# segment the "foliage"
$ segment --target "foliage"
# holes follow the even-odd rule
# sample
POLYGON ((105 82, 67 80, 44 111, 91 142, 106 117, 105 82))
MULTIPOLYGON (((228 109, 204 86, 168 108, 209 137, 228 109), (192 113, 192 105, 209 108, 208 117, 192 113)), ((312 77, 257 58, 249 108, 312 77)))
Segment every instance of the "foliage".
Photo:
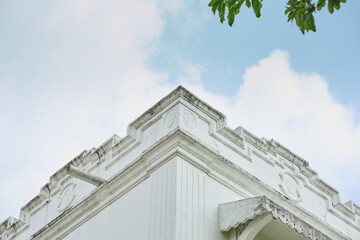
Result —
MULTIPOLYGON (((288 18, 288 22, 294 20, 302 33, 304 34, 305 32, 310 30, 315 32, 316 28, 313 13, 320 10, 327 5, 328 11, 333 14, 334 9, 339 10, 340 8, 340 3, 345 3, 347 0, 314 0, 318 2, 313 4, 313 0, 293 0, 289 0, 286 5, 285 14, 288 18)), ((262 0, 211 0, 208 7, 211 7, 214 14, 218 11, 221 24, 225 21, 225 14, 227 11, 227 20, 229 25, 232 26, 235 19, 235 15, 239 14, 241 8, 244 3, 248 8, 252 7, 255 15, 258 19, 261 16, 262 0)))

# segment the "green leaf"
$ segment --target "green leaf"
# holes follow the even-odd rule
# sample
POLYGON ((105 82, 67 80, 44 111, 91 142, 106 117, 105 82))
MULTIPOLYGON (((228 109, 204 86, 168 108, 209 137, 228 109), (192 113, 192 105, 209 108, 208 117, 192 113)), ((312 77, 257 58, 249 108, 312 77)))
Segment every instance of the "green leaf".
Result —
POLYGON ((229 12, 227 16, 228 22, 229 25, 232 26, 234 22, 235 16, 235 8, 233 7, 229 9, 229 12))
POLYGON ((287 4, 288 5, 295 5, 296 4, 298 0, 289 0, 287 4))
POLYGON ((221 4, 219 7, 219 12, 220 22, 223 23, 225 19, 225 5, 226 4, 222 3, 221 4))
POLYGON ((341 9, 340 8, 340 2, 338 1, 337 3, 336 1, 334 5, 337 10, 341 9))
POLYGON ((313 15, 311 15, 313 14, 309 15, 305 22, 305 28, 307 31, 311 30, 315 32, 316 30, 314 19, 313 15))
POLYGON ((285 11, 285 15, 287 15, 291 10, 291 8, 287 7, 285 11))
POLYGON ((211 7, 212 7, 212 12, 215 14, 219 7, 224 0, 214 0, 210 1, 210 2, 208 6, 211 7))
MULTIPOLYGON (((296 24, 301 32, 303 33, 310 31, 316 31, 315 21, 314 18, 313 13, 320 10, 327 5, 328 11, 333 14, 334 9, 339 10, 341 6, 341 3, 346 3, 346 0, 288 0, 286 5, 285 14, 289 21, 293 22, 295 20, 296 24)), ((232 26, 235 20, 236 15, 239 14, 241 6, 245 3, 248 8, 252 7, 255 16, 259 18, 261 16, 262 2, 264 0, 210 0, 209 7, 211 7, 214 14, 218 11, 221 24, 225 21, 225 15, 227 10, 227 20, 229 25, 232 26)))
POLYGON ((252 4, 252 7, 255 14, 258 19, 261 15, 260 10, 260 6, 261 2, 260 4, 259 0, 251 0, 252 4))
POLYGON ((326 1, 324 0, 318 0, 317 7, 315 8, 319 11, 326 5, 326 1))
POLYGON ((328 11, 332 14, 334 11, 334 0, 328 0, 328 11))
POLYGON ((239 14, 240 10, 241 7, 245 0, 241 0, 237 2, 235 6, 235 14, 239 14))
POLYGON ((297 12, 293 11, 289 13, 288 17, 288 21, 293 21, 294 17, 295 17, 296 13, 297 12))
POLYGON ((216 4, 212 5, 212 10, 213 14, 215 14, 218 7, 218 5, 214 5, 216 4))

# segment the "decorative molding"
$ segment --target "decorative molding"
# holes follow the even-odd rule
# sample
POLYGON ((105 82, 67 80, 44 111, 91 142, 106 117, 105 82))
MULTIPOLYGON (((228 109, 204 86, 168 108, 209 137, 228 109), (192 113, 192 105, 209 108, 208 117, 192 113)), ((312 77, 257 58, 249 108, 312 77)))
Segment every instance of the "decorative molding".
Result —
POLYGON ((267 157, 261 155, 263 154, 256 152, 258 151, 253 150, 252 153, 256 156, 261 159, 265 162, 272 166, 274 166, 274 161, 271 157, 270 159, 267 157))
POLYGON ((174 109, 171 109, 166 115, 164 119, 164 125, 167 129, 168 128, 172 127, 175 122, 176 118, 176 113, 174 109))
POLYGON ((251 162, 252 160, 250 156, 248 156, 235 147, 225 141, 217 136, 216 134, 212 134, 211 137, 212 137, 216 140, 221 143, 225 146, 232 150, 234 152, 241 156, 245 159, 251 162))
MULTIPOLYGON (((298 173, 308 178, 311 185, 307 186, 314 192, 319 196, 326 194, 330 199, 330 203, 327 210, 335 215, 344 221, 359 229, 358 226, 353 223, 356 215, 360 217, 360 214, 354 212, 347 208, 344 204, 340 202, 339 192, 331 186, 319 178, 318 174, 314 170, 309 167, 309 163, 276 141, 272 139, 271 141, 267 140, 267 144, 272 144, 278 155, 279 160, 284 160, 283 163, 276 161, 275 160, 275 164, 282 168, 286 165, 292 164, 292 165, 297 167, 301 171, 298 173)), ((268 148, 263 145, 266 143, 244 128, 241 127, 244 136, 244 140, 251 144, 254 147, 264 153, 266 153, 268 148)))
MULTIPOLYGON (((337 190, 333 188, 319 178, 316 172, 309 167, 307 162, 274 140, 261 139, 252 134, 247 130, 242 128, 237 131, 227 127, 226 122, 226 117, 190 92, 180 86, 130 124, 128 128, 127 135, 123 138, 114 135, 99 147, 81 153, 68 163, 88 169, 85 165, 93 159, 97 159, 98 155, 96 149, 102 149, 104 153, 110 154, 109 161, 105 161, 104 166, 105 170, 109 168, 122 159, 125 155, 134 150, 141 144, 141 135, 145 126, 150 126, 157 119, 164 117, 164 127, 169 113, 164 114, 166 109, 169 109, 177 104, 182 104, 190 107, 189 114, 196 113, 196 119, 193 115, 196 128, 196 120, 206 117, 212 123, 209 127, 209 134, 212 139, 218 141, 221 147, 227 147, 240 155, 233 157, 238 158, 243 157, 251 162, 251 156, 247 156, 244 140, 251 151, 257 151, 258 153, 267 155, 269 153, 275 156, 275 164, 284 169, 284 163, 292 163, 297 169, 301 169, 298 177, 295 172, 294 174, 298 179, 305 177, 306 183, 303 181, 304 186, 310 189, 323 199, 327 199, 328 202, 327 211, 332 214, 340 221, 343 221, 352 228, 359 230, 360 210, 359 205, 353 204, 346 206, 340 202, 339 194, 337 190)), ((239 167, 232 162, 233 159, 226 159, 222 156, 216 156, 219 152, 214 151, 211 161, 206 164, 211 168, 210 177, 216 170, 224 178, 241 186, 239 174, 247 174, 245 170, 241 173, 239 167), (232 173, 226 173, 218 168, 221 163, 223 168, 225 168, 232 173)), ((42 191, 22 208, 20 214, 20 219, 29 227, 31 215, 45 205, 47 192, 42 191)), ((61 182, 67 177, 65 166, 50 177, 48 188, 52 197, 56 197, 60 190, 59 185, 68 183, 61 182)), ((197 136, 189 136, 190 142, 185 142, 190 146, 184 146, 188 149, 195 145, 199 148, 204 149, 209 148, 203 142, 199 142, 197 136)), ((276 191, 249 174, 248 179, 253 178, 256 186, 262 185, 267 193, 272 196, 279 195, 276 191)), ((148 149, 157 148, 157 145, 161 145, 169 139, 171 135, 167 135, 158 140, 143 152, 139 152, 138 156, 143 156, 148 149)), ((74 207, 67 208, 55 221, 64 221, 58 219, 67 218, 65 213, 72 212, 74 207)), ((190 133, 178 128, 175 135, 185 135, 190 133)), ((94 201, 98 200, 91 198, 92 194, 96 194, 97 190, 85 198, 94 201)), ((303 214, 308 214, 305 209, 295 206, 295 208, 300 209, 303 214)), ((129 165, 124 168, 118 170, 124 172, 129 171, 129 165)), ((286 182, 282 182, 281 186, 285 191, 287 187, 286 182)), ((183 120, 183 115, 177 115, 175 119, 183 120)), ((108 178, 115 178, 121 173, 118 173, 108 178)), ((179 142, 175 142, 172 147, 179 146, 179 142)), ((86 211, 93 211, 82 205, 86 211)), ((111 186, 111 184, 106 183, 105 186, 111 186)), ((308 218, 316 219, 316 217, 312 216, 308 218)), ((191 124, 183 129, 188 129, 191 124)), ((319 223, 323 227, 325 223, 319 223)), ((203 162, 208 161, 201 158, 203 162)), ((76 218, 71 215, 71 219, 76 218)), ((246 191, 252 191, 247 188, 246 191)), ((213 151, 211 148, 209 152, 213 151)), ((173 127, 174 123, 170 126, 173 127)))
POLYGON ((125 146, 120 150, 117 151, 117 155, 112 154, 112 161, 105 166, 105 170, 109 169, 111 167, 126 155, 142 143, 138 142, 136 142, 134 138, 133 140, 129 145, 125 146), (127 150, 126 148, 130 145, 131 145, 127 150), (134 143, 132 146, 131 143, 134 143), (124 150, 123 151, 123 152, 120 151, 124 150))
POLYGON ((252 156, 252 151, 250 147, 251 146, 247 146, 247 156, 250 157, 252 156))
POLYGON ((116 134, 115 133, 112 137, 112 141, 111 146, 112 147, 116 146, 121 140, 120 136, 119 136, 116 134))
POLYGON ((12 235, 17 232, 21 233, 27 229, 28 229, 29 226, 27 225, 22 221, 13 217, 9 217, 1 223, 0 224, 0 240, 4 240, 11 239, 12 235))
MULTIPOLYGON (((246 224, 250 221, 256 218, 256 217, 265 213, 271 213, 274 219, 279 219, 280 221, 296 231, 297 233, 301 234, 305 237, 312 240, 332 240, 331 238, 294 214, 272 201, 268 198, 264 196, 260 197, 257 197, 240 200, 238 201, 221 204, 219 206, 219 214, 220 230, 226 232, 233 228, 237 228, 239 227, 244 230, 241 225, 246 224)), ((340 239, 346 239, 344 236, 340 239)))
POLYGON ((149 130, 149 132, 145 137, 144 141, 146 144, 150 144, 155 141, 158 135, 158 130, 157 132, 156 128, 149 130))
POLYGON ((62 212, 69 208, 73 202, 75 198, 75 190, 76 184, 72 183, 69 183, 64 187, 59 196, 59 202, 57 206, 57 210, 58 212, 62 212))
POLYGON ((279 173, 280 178, 281 182, 279 185, 280 189, 281 189, 282 193, 291 199, 298 202, 302 200, 301 194, 300 193, 300 189, 301 187, 299 182, 291 173, 284 171, 286 172, 279 173))
POLYGON ((185 108, 182 112, 182 119, 184 123, 185 126, 189 129, 195 129, 196 127, 196 121, 194 116, 193 113, 190 112, 190 110, 186 109, 185 108))
MULTIPOLYGON (((176 129, 164 138, 145 151, 122 171, 107 182, 99 187, 90 195, 82 201, 64 212, 60 217, 53 220, 42 229, 32 235, 31 239, 45 239, 64 236, 62 230, 67 229, 70 231, 105 207, 110 202, 120 197, 122 193, 128 191, 127 189, 134 187, 133 184, 137 184, 142 181, 150 174, 166 162, 179 154, 179 149, 196 153, 195 155, 201 157, 202 162, 228 178, 237 180, 248 179, 245 181, 252 181, 253 177, 242 169, 218 155, 213 151, 201 143, 193 139, 191 135, 179 129, 176 129), (129 180, 133 181, 132 185, 125 185, 129 180)), ((297 206, 294 206, 300 214, 307 217, 307 221, 315 221, 319 223, 318 226, 341 239, 345 239, 342 234, 331 228, 325 223, 305 211, 297 206)), ((254 181, 251 188, 262 186, 267 193, 276 199, 281 197, 276 192, 260 181, 254 181)), ((195 163, 198 160, 191 158, 189 160, 195 163)), ((282 198, 284 205, 289 204, 282 198)))

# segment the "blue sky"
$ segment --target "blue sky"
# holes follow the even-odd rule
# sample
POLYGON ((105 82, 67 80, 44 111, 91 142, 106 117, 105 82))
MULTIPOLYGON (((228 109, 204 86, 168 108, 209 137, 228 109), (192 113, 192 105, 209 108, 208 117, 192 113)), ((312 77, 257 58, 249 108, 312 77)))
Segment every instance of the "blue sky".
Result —
POLYGON ((360 88, 360 81, 357 81, 360 74, 360 43, 360 32, 357 26, 360 21, 360 16, 356 13, 360 8, 360 3, 356 1, 351 1, 342 6, 342 10, 331 14, 325 10, 315 14, 318 32, 302 35, 295 23, 288 23, 284 14, 285 5, 283 1, 268 2, 264 1, 261 19, 256 19, 251 9, 243 8, 233 27, 220 23, 217 16, 213 16, 212 12, 202 6, 207 2, 200 1, 185 7, 187 12, 170 18, 165 25, 166 34, 162 37, 163 51, 157 55, 154 67, 159 67, 159 62, 166 69, 176 69, 180 66, 177 61, 168 61, 167 48, 181 52, 181 58, 191 59, 205 66, 207 70, 204 74, 204 85, 209 90, 228 95, 234 95, 238 87, 246 67, 253 65, 260 59, 265 57, 274 49, 281 49, 290 53, 292 67, 300 72, 317 72, 325 77, 333 94, 341 101, 347 104, 355 104, 358 109, 360 104, 357 92, 360 88), (199 12, 200 16, 196 17, 199 12))
POLYGON ((316 14, 315 19, 318 32, 302 35, 295 24, 287 23, 283 13, 286 1, 263 1, 262 18, 257 19, 250 9, 243 8, 232 27, 220 23, 207 6, 208 1, 152 0, 116 1, 108 0, 99 2, 94 0, 34 1, 13 0, 0 2, 0 164, 0 207, 0 221, 11 215, 17 217, 21 207, 36 195, 52 174, 82 151, 101 144, 113 134, 125 135, 127 124, 181 83, 227 116, 229 127, 243 126, 260 137, 274 138, 310 162, 310 166, 319 172, 320 176, 340 190, 343 203, 351 199, 360 204, 360 178, 358 172, 360 168, 360 94, 360 30, 359 1, 350 1, 332 15, 325 11, 316 14))

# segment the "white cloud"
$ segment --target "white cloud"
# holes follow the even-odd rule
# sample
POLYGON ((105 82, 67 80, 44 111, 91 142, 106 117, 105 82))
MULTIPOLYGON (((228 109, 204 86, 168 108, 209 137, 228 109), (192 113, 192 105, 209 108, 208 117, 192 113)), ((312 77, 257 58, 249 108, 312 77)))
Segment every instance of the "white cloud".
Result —
POLYGON ((178 78, 178 82, 182 85, 192 84, 201 85, 202 83, 201 76, 206 70, 204 66, 197 64, 186 64, 184 67, 185 73, 184 75, 180 75, 178 78))
POLYGON ((274 51, 269 57, 260 61, 258 65, 248 68, 244 76, 245 83, 241 86, 235 99, 235 103, 231 110, 237 110, 235 120, 252 129, 262 136, 273 137, 289 147, 309 161, 311 165, 325 180, 330 182, 340 189, 346 189, 343 195, 346 199, 354 186, 360 186, 360 178, 357 172, 360 167, 360 153, 358 147, 360 141, 359 122, 355 122, 353 109, 338 102, 330 93, 325 79, 317 74, 299 74, 289 67, 288 53, 280 51, 274 51))
POLYGON ((274 50, 268 58, 260 60, 258 64, 248 68, 243 76, 244 82, 239 88, 238 93, 232 98, 215 95, 205 91, 201 85, 189 86, 193 91, 226 115, 230 127, 234 128, 240 125, 246 128, 260 137, 272 138, 278 141, 309 162, 311 167, 319 172, 321 178, 335 186, 340 192, 343 200, 348 200, 350 195, 358 202, 360 202, 360 195, 355 193, 359 191, 360 181, 358 170, 360 166, 360 123, 355 121, 354 110, 349 106, 344 106, 330 94, 325 78, 315 73, 309 74, 301 74, 290 68, 289 53, 279 50, 274 50), (354 191, 354 187, 359 189, 354 191))
POLYGON ((0 56, 0 61, 7 65, 0 65, 0 130, 1 134, 0 143, 1 162, 0 175, 0 205, 7 208, 0 208, 0 221, 10 215, 17 217, 21 207, 34 197, 52 174, 83 150, 99 145, 115 133, 125 135, 127 124, 174 88, 166 85, 167 74, 151 71, 144 62, 156 47, 163 28, 162 11, 157 0, 121 1, 89 1, 77 0, 73 1, 48 2, 43 1, 40 6, 32 6, 25 3, 26 7, 19 7, 18 3, 8 4, 6 13, 7 25, 0 24, 0 31, 7 33, 0 40, 0 52, 5 53, 0 56))

